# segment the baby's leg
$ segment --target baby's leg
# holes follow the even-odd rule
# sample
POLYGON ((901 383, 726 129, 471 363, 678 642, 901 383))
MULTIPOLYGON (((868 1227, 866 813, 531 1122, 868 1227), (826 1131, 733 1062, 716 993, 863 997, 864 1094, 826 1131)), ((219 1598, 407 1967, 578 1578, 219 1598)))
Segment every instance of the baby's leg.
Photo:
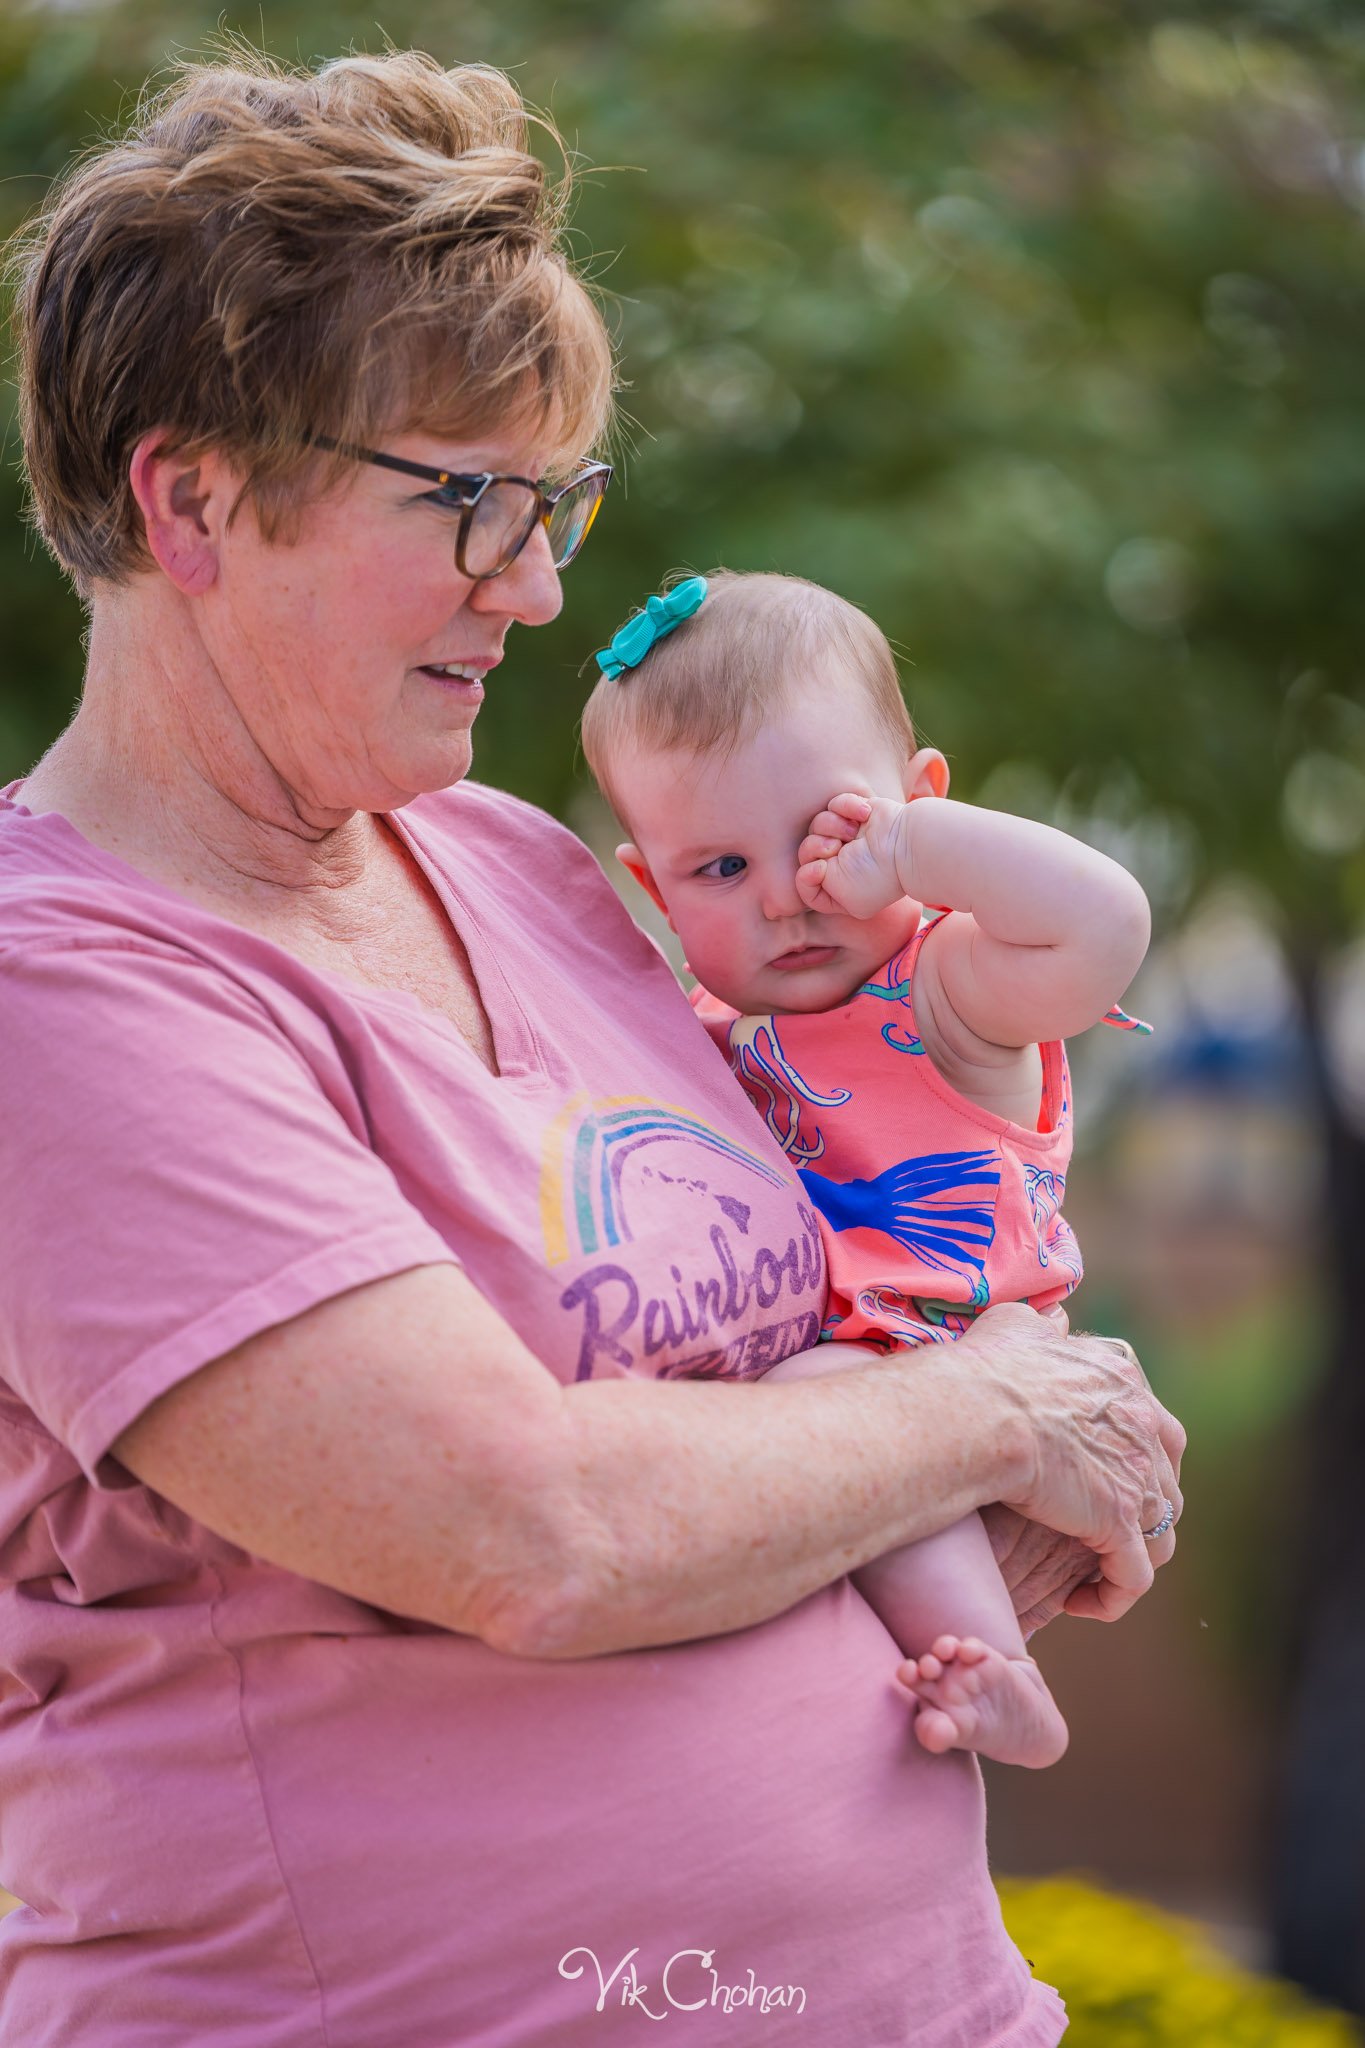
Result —
POLYGON ((933 1753, 963 1747, 1002 1762, 1041 1768, 1056 1762, 1068 1742, 1066 1725, 1038 1667, 1028 1655, 980 1515, 973 1514, 933 1536, 884 1554, 853 1575, 854 1582, 908 1656, 896 1676, 920 1703, 914 1731, 922 1745, 933 1753))
MULTIPOLYGON (((1056 1761, 1067 1747, 1067 1728, 1036 1664, 1029 1657, 980 1516, 973 1514, 933 1536, 889 1552, 853 1573, 853 1580, 907 1657, 896 1676, 917 1701, 916 1738, 932 1754, 962 1747, 1001 1761, 1040 1768, 1056 1761)), ((865 1365, 865 1357, 855 1353, 844 1365, 837 1343, 772 1368, 766 1377, 776 1380, 806 1378, 865 1365)))

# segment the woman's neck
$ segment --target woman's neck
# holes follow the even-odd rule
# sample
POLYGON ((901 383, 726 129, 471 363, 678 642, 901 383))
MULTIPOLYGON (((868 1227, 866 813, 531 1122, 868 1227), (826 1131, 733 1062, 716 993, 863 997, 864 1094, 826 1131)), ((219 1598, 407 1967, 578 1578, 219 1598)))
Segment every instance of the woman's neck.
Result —
POLYGON ((323 925, 343 924, 364 895, 382 833, 369 813, 311 811, 259 751, 175 605, 157 602, 161 593, 144 588, 101 595, 92 615, 87 671, 77 715, 25 780, 19 797, 31 811, 60 811, 85 837, 145 873, 196 895, 250 901, 262 915, 323 925))

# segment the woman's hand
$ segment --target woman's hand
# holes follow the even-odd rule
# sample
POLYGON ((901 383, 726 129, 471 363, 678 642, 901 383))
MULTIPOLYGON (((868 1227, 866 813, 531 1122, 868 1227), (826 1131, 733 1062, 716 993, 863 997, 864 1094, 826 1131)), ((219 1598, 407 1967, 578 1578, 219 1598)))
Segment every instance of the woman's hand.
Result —
POLYGON ((1094 1578, 1100 1564, 1095 1552, 1074 1537, 1064 1536, 1022 1516, 1017 1510, 995 1502, 980 1511, 1001 1576, 1009 1592, 1023 1633, 1027 1636, 1064 1612, 1069 1595, 1094 1578))
POLYGON ((1141 1534, 1162 1520, 1169 1500, 1177 1521, 1184 1505, 1177 1480, 1186 1434, 1155 1398, 1129 1345, 1117 1339, 1064 1335, 1057 1324, 1019 1304, 1006 1304, 985 1312, 959 1344, 971 1346, 971 1371, 983 1374, 1026 1423, 1030 1447, 1025 1478, 1002 1505, 1043 1528, 1043 1543, 1021 1537, 997 1516, 992 1533, 1024 1587, 1034 1574, 1028 1597, 1046 1615, 1060 1610, 1094 1619, 1117 1620, 1151 1584, 1154 1568, 1168 1561, 1175 1548, 1174 1529, 1148 1543, 1141 1534), (1100 1575, 1076 1582, 1081 1549, 1094 1552, 1100 1575), (1073 1539, 1079 1549, 1067 1558, 1049 1532, 1073 1539))

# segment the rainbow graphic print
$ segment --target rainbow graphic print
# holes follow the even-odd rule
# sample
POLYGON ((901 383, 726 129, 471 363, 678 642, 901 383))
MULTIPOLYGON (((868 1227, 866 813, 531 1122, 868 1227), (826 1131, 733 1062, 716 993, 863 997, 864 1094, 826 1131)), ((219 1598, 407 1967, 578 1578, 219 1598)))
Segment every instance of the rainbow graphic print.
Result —
POLYGON ((816 1344, 826 1290, 819 1221, 793 1172, 688 1110, 643 1096, 592 1098, 582 1092, 569 1099, 547 1129, 542 1156, 540 1211, 546 1265, 563 1278, 557 1305, 570 1320, 576 1381, 625 1370, 656 1377, 758 1377, 782 1359, 816 1344))
POLYGON ((639 1095, 592 1099, 582 1092, 569 1099, 546 1131, 542 1153, 540 1212, 546 1258, 551 1267, 577 1257, 599 1255, 633 1241, 628 1190, 644 1149, 687 1147, 688 1165, 658 1162, 658 1172, 696 1175, 699 1153, 746 1169, 775 1189, 788 1184, 786 1177, 765 1159, 686 1110, 639 1095))

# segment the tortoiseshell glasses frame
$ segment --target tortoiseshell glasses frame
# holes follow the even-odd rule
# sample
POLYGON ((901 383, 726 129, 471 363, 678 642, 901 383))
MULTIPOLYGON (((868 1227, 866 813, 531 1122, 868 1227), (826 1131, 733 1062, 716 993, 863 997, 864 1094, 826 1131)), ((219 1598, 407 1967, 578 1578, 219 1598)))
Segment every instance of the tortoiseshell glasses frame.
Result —
POLYGON ((458 514, 454 553, 459 574, 473 581, 489 580, 503 573, 519 555, 539 524, 544 527, 555 568, 563 572, 587 539, 613 472, 612 464, 585 461, 564 483, 551 487, 526 477, 490 472, 464 474, 417 463, 319 434, 311 437, 313 446, 432 484, 437 488, 424 495, 458 514))

